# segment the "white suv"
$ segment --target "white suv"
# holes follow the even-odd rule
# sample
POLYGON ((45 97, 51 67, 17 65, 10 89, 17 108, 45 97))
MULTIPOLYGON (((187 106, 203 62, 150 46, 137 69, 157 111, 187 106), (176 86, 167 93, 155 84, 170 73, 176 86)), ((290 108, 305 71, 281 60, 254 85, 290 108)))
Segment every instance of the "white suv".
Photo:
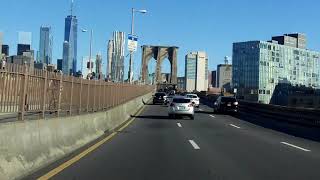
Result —
POLYGON ((199 108, 200 104, 200 98, 195 94, 187 94, 185 95, 186 97, 191 99, 193 104, 194 104, 195 107, 199 108))
POLYGON ((193 121, 194 117, 194 106, 191 99, 181 96, 175 96, 172 101, 168 108, 168 114, 170 118, 175 118, 177 114, 178 115, 182 115, 189 116, 193 121))

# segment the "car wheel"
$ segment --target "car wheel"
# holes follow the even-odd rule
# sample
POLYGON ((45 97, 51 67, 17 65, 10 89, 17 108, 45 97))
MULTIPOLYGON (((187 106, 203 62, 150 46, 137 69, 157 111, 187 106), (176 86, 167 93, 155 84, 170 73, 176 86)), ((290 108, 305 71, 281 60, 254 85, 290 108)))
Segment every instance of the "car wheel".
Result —
POLYGON ((191 115, 190 118, 192 120, 194 120, 194 115, 191 115))

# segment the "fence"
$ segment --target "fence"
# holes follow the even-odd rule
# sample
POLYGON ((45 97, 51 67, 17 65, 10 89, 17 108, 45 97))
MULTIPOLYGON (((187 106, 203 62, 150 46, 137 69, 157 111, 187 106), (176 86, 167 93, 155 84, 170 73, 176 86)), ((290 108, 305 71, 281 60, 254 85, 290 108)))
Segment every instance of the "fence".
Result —
POLYGON ((142 85, 136 85, 120 83, 112 83, 99 80, 90 80, 64 75, 58 72, 49 72, 45 70, 36 69, 32 69, 27 66, 14 64, 7 64, 5 69, 0 69, 0 113, 19 113, 18 119, 24 120, 25 114, 28 113, 41 113, 42 118, 44 118, 46 114, 54 114, 59 117, 62 113, 68 115, 79 114, 83 112, 93 112, 105 110, 123 103, 154 90, 154 86, 142 85))

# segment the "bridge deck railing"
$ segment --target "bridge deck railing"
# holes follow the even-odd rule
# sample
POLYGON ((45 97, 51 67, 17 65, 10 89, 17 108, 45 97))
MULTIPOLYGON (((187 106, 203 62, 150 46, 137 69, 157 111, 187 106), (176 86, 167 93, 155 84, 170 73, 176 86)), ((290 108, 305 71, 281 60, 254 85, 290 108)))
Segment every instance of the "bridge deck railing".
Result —
MULTIPOLYGON (((289 122, 306 126, 320 127, 320 110, 318 109, 304 108, 288 107, 268 104, 263 104, 259 103, 240 100, 239 101, 239 109, 240 113, 247 114, 249 115, 252 114, 265 117, 276 120, 289 122)), ((216 98, 212 98, 207 96, 206 97, 202 97, 202 101, 206 104, 210 106, 212 106, 215 100, 214 99, 216 98)))
POLYGON ((33 69, 26 65, 10 64, 6 64, 6 67, 0 69, 0 115, 6 113, 4 114, 16 113, 19 120, 24 120, 25 114, 39 114, 41 118, 49 116, 71 115, 80 114, 86 112, 93 112, 105 110, 116 106, 153 91, 155 86, 129 84, 125 83, 116 83, 106 82, 102 80, 91 80, 70 76, 64 75, 58 72, 50 72, 45 70, 33 69))

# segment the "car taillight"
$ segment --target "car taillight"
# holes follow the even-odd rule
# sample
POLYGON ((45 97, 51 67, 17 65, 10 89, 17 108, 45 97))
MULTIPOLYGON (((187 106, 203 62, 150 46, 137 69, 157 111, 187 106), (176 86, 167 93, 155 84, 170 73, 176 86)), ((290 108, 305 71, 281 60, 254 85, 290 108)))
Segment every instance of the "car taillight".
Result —
POLYGON ((173 102, 172 104, 171 102, 170 107, 174 107, 175 106, 173 102))
POLYGON ((238 102, 234 102, 233 104, 237 106, 238 104, 238 102))

